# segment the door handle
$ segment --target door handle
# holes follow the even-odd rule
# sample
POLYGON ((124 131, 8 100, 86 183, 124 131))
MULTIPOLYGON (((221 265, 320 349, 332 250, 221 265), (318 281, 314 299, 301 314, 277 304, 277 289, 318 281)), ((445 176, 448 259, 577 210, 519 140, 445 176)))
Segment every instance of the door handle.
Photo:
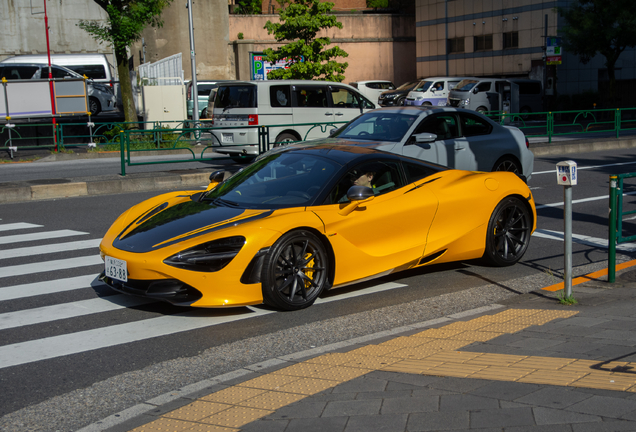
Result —
POLYGON ((334 115, 338 116, 342 116, 345 114, 341 113, 337 113, 334 115))
POLYGON ((327 116, 331 116, 334 114, 331 112, 327 112, 323 115, 327 116))
POLYGON ((460 144, 455 144, 455 150, 457 151, 464 150, 465 148, 465 146, 463 146, 460 144))

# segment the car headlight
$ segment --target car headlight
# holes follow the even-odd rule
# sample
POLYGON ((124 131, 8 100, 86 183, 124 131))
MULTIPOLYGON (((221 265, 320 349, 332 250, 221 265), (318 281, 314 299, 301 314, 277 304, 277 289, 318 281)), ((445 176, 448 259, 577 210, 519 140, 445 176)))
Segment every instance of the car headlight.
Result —
POLYGON ((207 242, 185 250, 165 259, 163 262, 168 265, 187 270, 206 272, 215 272, 220 270, 227 266, 238 253, 244 245, 246 240, 244 236, 234 236, 207 242))
POLYGON ((469 99, 465 99, 461 101, 462 105, 466 105, 465 106, 469 105, 469 99))
POLYGON ((416 100, 419 100, 417 101, 422 100, 425 99, 421 96, 418 96, 417 98, 416 96, 416 100))

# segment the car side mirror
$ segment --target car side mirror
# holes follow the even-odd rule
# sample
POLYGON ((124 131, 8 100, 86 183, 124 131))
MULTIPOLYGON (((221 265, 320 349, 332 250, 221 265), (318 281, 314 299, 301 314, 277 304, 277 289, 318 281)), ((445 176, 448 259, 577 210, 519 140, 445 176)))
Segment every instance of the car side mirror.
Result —
POLYGON ((209 178, 210 182, 206 190, 207 191, 214 189, 218 184, 222 182, 232 174, 229 171, 219 170, 212 173, 209 178))
POLYGON ((339 130, 336 128, 332 129, 331 129, 329 133, 329 137, 333 137, 336 133, 339 130))
POLYGON ((374 192, 372 188, 364 186, 351 186, 347 192, 347 198, 351 201, 339 211, 339 215, 346 216, 349 214, 361 205, 374 199, 374 192))
POLYGON ((424 132, 425 133, 422 133, 416 134, 411 137, 414 139, 409 140, 409 144, 429 143, 433 142, 437 140, 437 136, 436 134, 424 132))
POLYGON ((478 88, 474 88, 472 91, 473 94, 477 94, 479 92, 478 88))

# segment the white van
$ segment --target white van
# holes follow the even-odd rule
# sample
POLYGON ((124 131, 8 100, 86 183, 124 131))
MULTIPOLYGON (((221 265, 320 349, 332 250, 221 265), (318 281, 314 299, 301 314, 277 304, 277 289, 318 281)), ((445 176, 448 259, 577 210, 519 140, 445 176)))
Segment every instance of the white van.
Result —
POLYGON ((362 113, 376 108, 376 104, 369 100, 352 87, 341 83, 322 81, 294 80, 270 80, 266 81, 241 81, 221 83, 217 89, 216 97, 214 102, 213 127, 225 127, 229 129, 211 129, 213 143, 216 152, 230 155, 236 161, 250 161, 259 154, 259 135, 257 126, 276 126, 269 128, 269 141, 279 143, 327 137, 333 128, 326 125, 314 126, 315 123, 348 122, 362 113))
POLYGON ((448 100, 450 106, 470 109, 482 113, 493 111, 507 111, 507 105, 512 113, 527 113, 541 111, 543 92, 541 82, 537 80, 496 78, 465 78, 449 93, 448 100))
POLYGON ((418 106, 446 106, 449 93, 456 85, 467 77, 432 77, 424 79, 418 83, 414 89, 409 92, 403 105, 418 106))
POLYGON ((388 90, 393 90, 397 87, 390 81, 386 80, 375 80, 371 81, 364 81, 352 82, 348 84, 355 88, 374 103, 378 103, 379 95, 388 90))

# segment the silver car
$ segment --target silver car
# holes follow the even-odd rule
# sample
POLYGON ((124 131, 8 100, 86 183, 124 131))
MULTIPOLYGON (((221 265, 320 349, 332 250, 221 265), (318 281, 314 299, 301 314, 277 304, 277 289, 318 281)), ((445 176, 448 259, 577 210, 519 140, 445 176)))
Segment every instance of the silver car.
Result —
MULTIPOLYGON (((510 171, 516 173, 527 182, 532 174, 534 158, 525 135, 518 128, 511 126, 503 126, 476 112, 449 107, 439 108, 413 107, 403 107, 381 108, 363 114, 332 133, 328 141, 339 144, 362 145, 443 165, 457 169, 473 171, 510 171)), ((317 140, 305 144, 324 143, 326 140, 317 140)))
MULTIPOLYGON (((87 90, 89 109, 92 115, 96 115, 102 112, 117 110, 116 97, 109 86, 95 82, 91 80, 87 80, 86 88, 87 90)), ((44 79, 48 78, 48 64, 26 63, 4 63, 0 62, 0 78, 13 79, 44 79)), ((81 75, 67 68, 57 65, 51 65, 52 78, 63 78, 67 77, 78 78, 83 78, 81 75)))

